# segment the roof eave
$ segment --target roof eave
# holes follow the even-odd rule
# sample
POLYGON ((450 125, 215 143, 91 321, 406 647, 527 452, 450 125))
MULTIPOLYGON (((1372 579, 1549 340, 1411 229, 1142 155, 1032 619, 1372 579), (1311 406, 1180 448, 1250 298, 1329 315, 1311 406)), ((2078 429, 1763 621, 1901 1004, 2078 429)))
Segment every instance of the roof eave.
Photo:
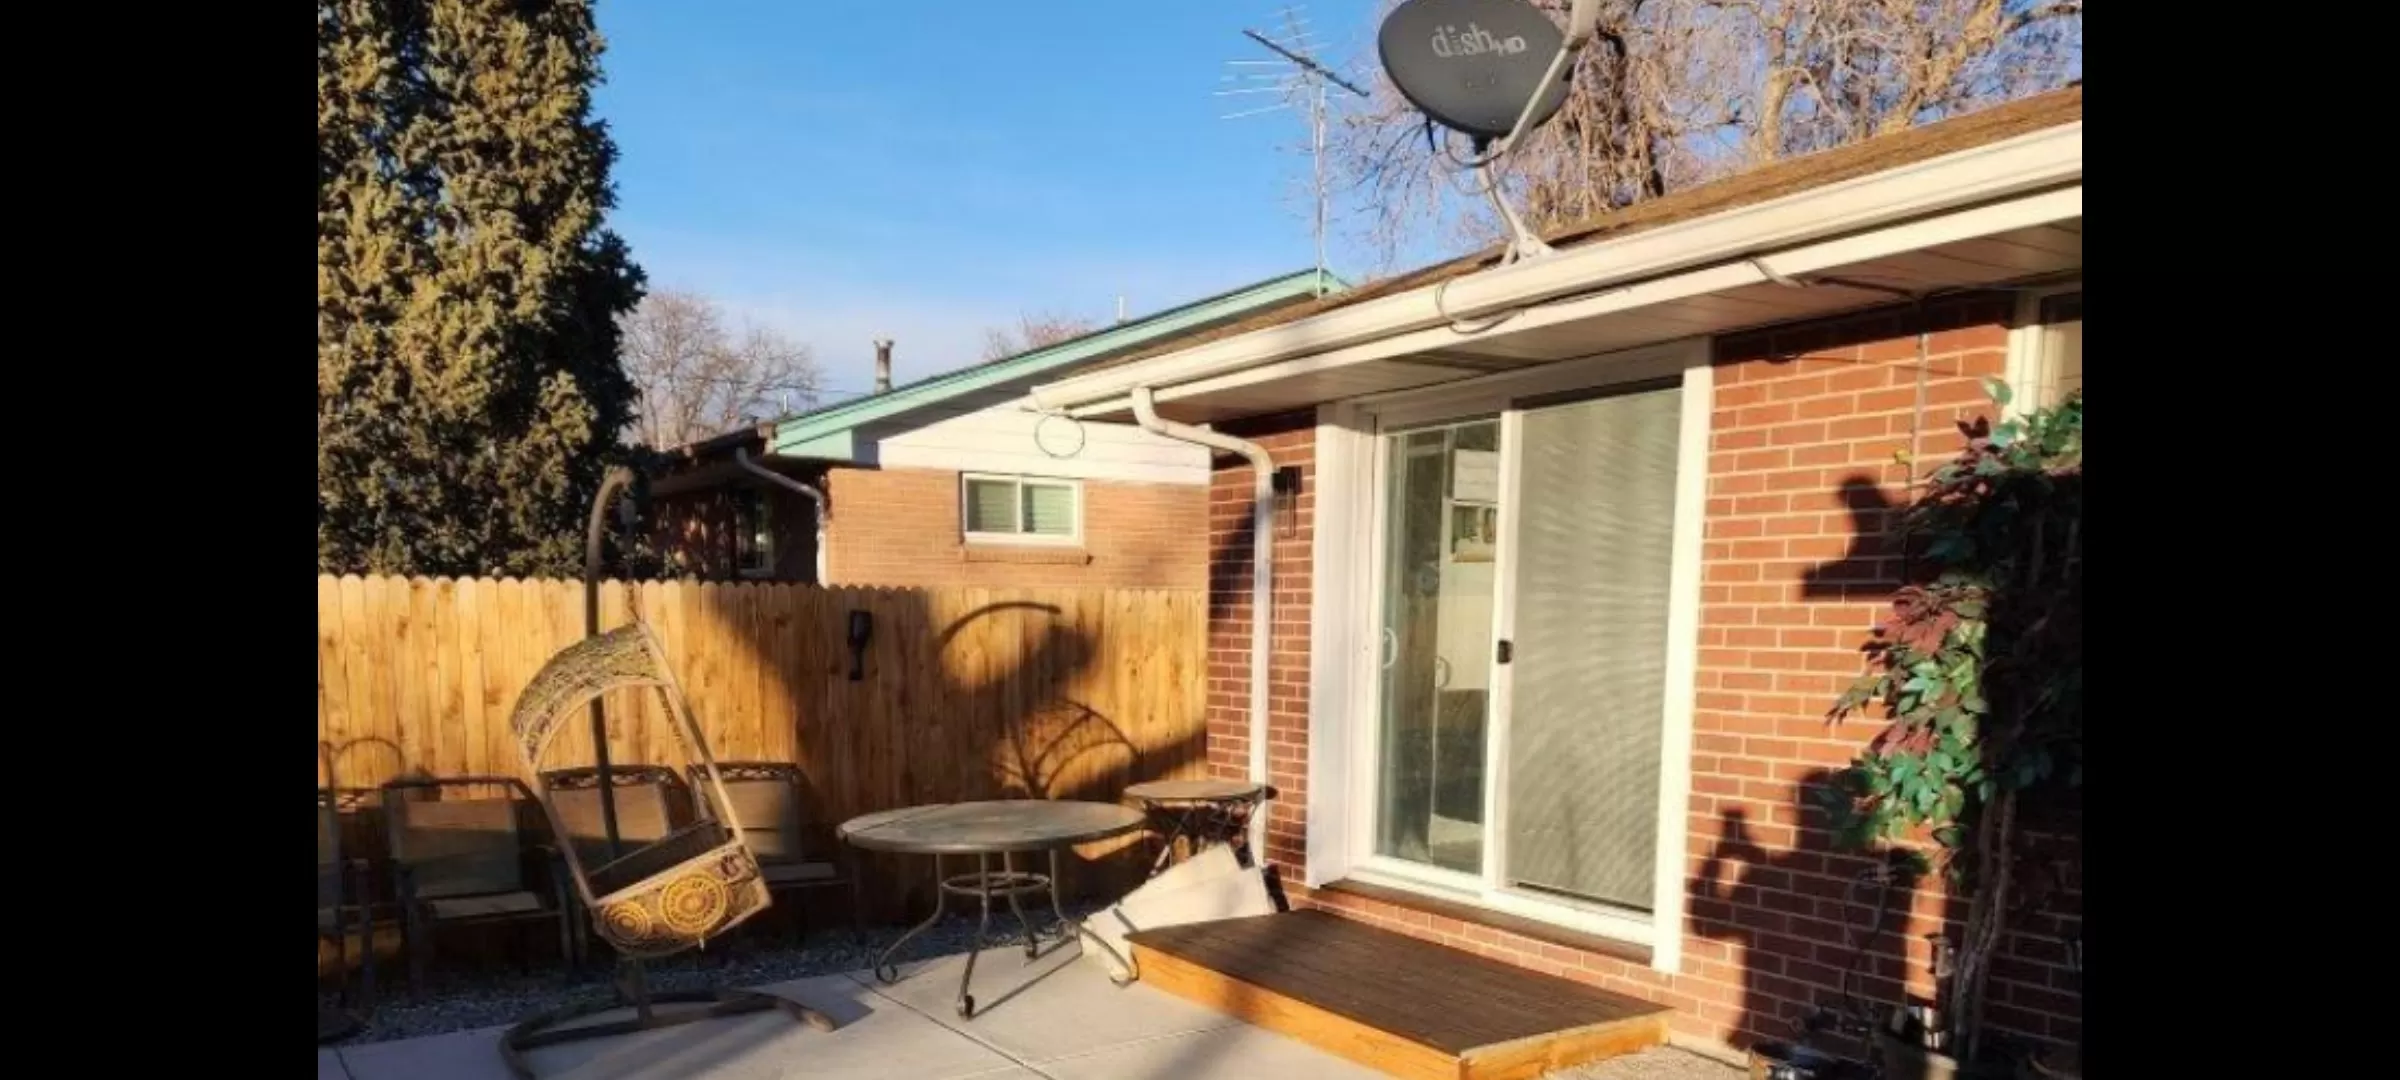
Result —
POLYGON ((1776 250, 1997 199, 2081 182, 2082 122, 2077 120, 1874 173, 1478 272, 1286 323, 1033 387, 1035 405, 1086 417, 1123 412, 1127 395, 1137 387, 1163 388, 1522 308, 1567 296, 1730 261, 1770 257, 1776 250))
POLYGON ((777 452, 972 392, 1080 362, 1096 359, 1174 336, 1194 326, 1207 326, 1263 306, 1288 302, 1346 288, 1348 284, 1328 272, 1313 269, 1288 274, 1102 330, 1068 342, 894 390, 811 415, 793 418, 773 424, 770 444, 777 452))

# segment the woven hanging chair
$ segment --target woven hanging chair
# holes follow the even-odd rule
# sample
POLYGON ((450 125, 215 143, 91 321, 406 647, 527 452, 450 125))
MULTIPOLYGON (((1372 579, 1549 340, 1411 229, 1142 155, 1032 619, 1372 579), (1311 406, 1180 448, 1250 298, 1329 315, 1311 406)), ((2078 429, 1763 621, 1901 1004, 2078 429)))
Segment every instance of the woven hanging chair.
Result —
POLYGON ((700 819, 595 867, 585 867, 574 843, 560 845, 572 879, 601 936, 625 957, 658 958, 703 945, 769 906, 769 895, 714 760, 652 632, 639 620, 561 650, 545 665, 519 697, 510 727, 555 836, 570 834, 542 776, 545 753, 570 717, 596 698, 612 690, 655 687, 672 718, 671 727, 691 767, 706 779, 695 795, 709 804, 700 819))

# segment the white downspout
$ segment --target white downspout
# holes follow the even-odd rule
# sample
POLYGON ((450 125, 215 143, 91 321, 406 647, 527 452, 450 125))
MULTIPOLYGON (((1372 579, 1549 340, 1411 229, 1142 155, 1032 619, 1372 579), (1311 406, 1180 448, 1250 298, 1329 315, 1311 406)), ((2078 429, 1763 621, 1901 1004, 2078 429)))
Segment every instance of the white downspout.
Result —
MULTIPOLYGON (((1272 600, 1273 520, 1273 462, 1267 450, 1255 443, 1202 428, 1162 419, 1155 411, 1152 388, 1144 385, 1130 390, 1130 402, 1137 424, 1149 433, 1242 455, 1254 469, 1253 522, 1253 580, 1251 610, 1252 627, 1248 732, 1248 780, 1261 785, 1268 784, 1268 751, 1269 673, 1274 615, 1272 600)), ((1272 800, 1261 800, 1249 822, 1248 847, 1257 865, 1266 865, 1265 833, 1272 800)))
POLYGON ((823 494, 814 487, 761 466, 751 459, 744 448, 735 447, 733 460, 743 469, 808 498, 814 506, 815 547, 814 584, 821 587, 829 585, 825 499, 823 494))

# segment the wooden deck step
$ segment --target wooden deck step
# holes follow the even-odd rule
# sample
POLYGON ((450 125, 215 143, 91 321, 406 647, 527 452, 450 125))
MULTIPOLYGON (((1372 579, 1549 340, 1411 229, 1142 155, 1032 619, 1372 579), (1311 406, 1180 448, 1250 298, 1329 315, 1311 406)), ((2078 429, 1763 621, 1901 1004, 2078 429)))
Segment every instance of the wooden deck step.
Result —
POLYGON ((1660 1045, 1667 1041, 1667 1008, 1313 910, 1302 911, 1143 930, 1130 936, 1140 981, 1395 1076, 1428 1080, 1530 1080, 1546 1072, 1660 1045))

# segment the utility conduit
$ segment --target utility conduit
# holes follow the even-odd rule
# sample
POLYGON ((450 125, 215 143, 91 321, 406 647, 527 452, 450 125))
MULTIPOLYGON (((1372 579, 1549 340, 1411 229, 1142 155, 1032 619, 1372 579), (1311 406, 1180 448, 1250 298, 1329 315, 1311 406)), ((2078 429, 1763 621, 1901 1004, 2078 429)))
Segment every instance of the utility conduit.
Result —
POLYGON ((807 497, 814 505, 815 546, 814 559, 814 584, 821 587, 829 586, 825 498, 817 488, 763 467, 751 459, 743 448, 737 447, 734 451, 734 459, 739 467, 778 485, 807 497))
MULTIPOLYGON (((1268 679, 1274 618, 1272 591, 1274 464, 1267 450, 1255 443, 1196 426, 1165 420, 1155 412, 1152 388, 1143 385, 1130 390, 1130 401, 1137 424, 1150 433, 1240 455, 1254 468, 1253 518, 1253 566, 1248 721, 1248 780, 1261 785, 1268 785, 1268 679)), ((1248 843, 1254 862, 1264 866, 1266 828, 1273 800, 1261 800, 1250 819, 1248 843)))

